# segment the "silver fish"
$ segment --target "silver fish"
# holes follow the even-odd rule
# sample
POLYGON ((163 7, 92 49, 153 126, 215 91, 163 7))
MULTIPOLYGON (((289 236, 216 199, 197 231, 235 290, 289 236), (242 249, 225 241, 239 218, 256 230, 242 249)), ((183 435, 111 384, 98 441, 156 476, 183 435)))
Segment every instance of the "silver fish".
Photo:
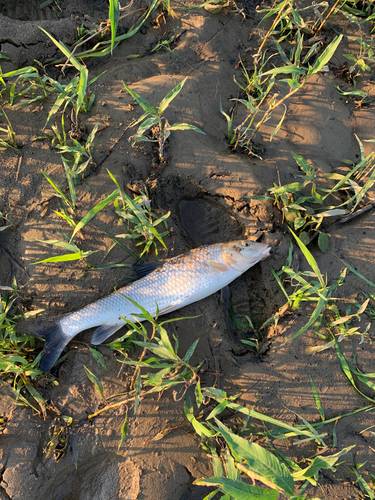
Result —
POLYGON ((185 254, 166 260, 154 270, 142 278, 95 302, 75 312, 54 321, 52 326, 42 333, 46 341, 39 366, 42 371, 49 371, 56 362, 64 348, 75 335, 89 328, 97 327, 90 342, 95 345, 100 344, 126 324, 125 319, 145 321, 138 316, 142 312, 129 301, 128 297, 148 311, 152 316, 165 314, 200 300, 220 290, 258 262, 268 257, 271 249, 268 245, 247 240, 203 246, 192 250, 185 254))

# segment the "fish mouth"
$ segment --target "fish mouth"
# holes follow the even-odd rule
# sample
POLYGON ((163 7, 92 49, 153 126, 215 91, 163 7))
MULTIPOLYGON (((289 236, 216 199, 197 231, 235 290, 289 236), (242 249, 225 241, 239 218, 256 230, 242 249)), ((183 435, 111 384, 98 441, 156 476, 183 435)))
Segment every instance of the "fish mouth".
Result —
POLYGON ((268 244, 260 253, 262 260, 268 257, 272 252, 272 249, 268 244))

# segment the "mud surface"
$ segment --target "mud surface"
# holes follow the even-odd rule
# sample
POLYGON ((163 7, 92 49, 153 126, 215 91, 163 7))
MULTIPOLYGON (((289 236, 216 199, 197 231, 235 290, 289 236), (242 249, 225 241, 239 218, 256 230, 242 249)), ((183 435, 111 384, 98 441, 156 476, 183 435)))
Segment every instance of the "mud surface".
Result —
MULTIPOLYGON (((360 152, 356 139, 375 139, 374 105, 360 108, 339 96, 335 86, 344 83, 335 76, 342 54, 351 50, 345 39, 326 72, 312 78, 288 103, 288 114, 276 138, 270 143, 269 137, 280 116, 277 111, 259 132, 257 142, 263 145, 262 159, 230 152, 226 138, 227 125, 219 110, 220 98, 226 111, 239 90, 232 77, 240 81, 239 52, 250 64, 251 54, 258 46, 256 3, 249 0, 242 5, 248 16, 221 13, 213 15, 201 9, 183 11, 180 18, 158 27, 155 14, 139 33, 119 45, 111 56, 86 60, 91 78, 105 72, 94 85, 96 98, 92 111, 81 119, 88 133, 99 122, 95 160, 98 167, 87 179, 89 191, 84 184, 77 187, 77 213, 79 218, 115 189, 107 168, 124 188, 134 190, 147 187, 155 209, 170 210, 171 236, 166 238, 168 251, 161 250, 161 257, 172 257, 199 245, 249 237, 272 245, 274 254, 230 285, 233 302, 238 302, 236 313, 249 315, 258 326, 286 302, 270 270, 280 270, 287 257, 290 235, 278 209, 269 202, 249 200, 246 196, 264 194, 275 183, 294 183, 296 166, 290 151, 304 156, 318 173, 333 172, 342 165, 340 159, 358 161, 360 152), (158 155, 149 144, 132 147, 128 139, 134 132, 125 128, 143 112, 123 89, 122 80, 154 106, 187 75, 187 83, 165 113, 170 122, 188 122, 202 129, 206 136, 189 131, 173 131, 165 149, 166 164, 157 171, 158 155), (151 47, 176 28, 182 32, 171 54, 166 49, 151 53, 151 47)), ((131 375, 105 346, 99 346, 109 370, 102 368, 93 360, 86 343, 91 337, 87 333, 68 348, 70 352, 58 373, 58 384, 53 390, 39 389, 64 415, 73 416, 72 449, 58 463, 43 456, 52 422, 33 415, 30 410, 14 405, 4 386, 0 403, 0 413, 9 419, 0 437, 0 499, 57 500, 115 499, 132 500, 200 500, 208 491, 191 483, 195 478, 212 476, 211 464, 185 417, 182 402, 175 403, 170 393, 144 400, 135 416, 131 407, 127 440, 117 451, 126 408, 106 412, 89 422, 86 417, 102 403, 85 373, 84 364, 102 380, 106 396, 127 390, 131 375), (160 440, 152 440, 162 431, 166 435, 160 440)), ((315 381, 327 419, 347 413, 368 404, 345 379, 333 349, 314 354, 307 349, 320 341, 311 331, 284 345, 308 319, 311 309, 299 308, 296 314, 283 317, 261 342, 261 358, 241 347, 228 336, 226 314, 217 293, 168 317, 193 316, 197 318, 169 324, 168 332, 179 337, 181 354, 199 337, 199 347, 192 362, 205 361, 202 384, 216 384, 230 394, 241 394, 239 402, 290 424, 300 421, 296 413, 310 422, 319 421, 308 375, 315 381)), ((66 177, 58 152, 46 141, 33 141, 45 124, 50 104, 40 101, 32 105, 5 109, 21 146, 19 152, 6 151, 0 155, 0 212, 10 209, 11 229, 0 232, 0 286, 10 286, 14 278, 28 301, 24 307, 44 310, 47 318, 81 308, 129 281, 127 268, 86 271, 84 263, 31 265, 60 251, 37 241, 58 239, 60 229, 69 232, 68 226, 53 212, 59 207, 41 170, 62 187, 66 177)), ((70 47, 76 39, 76 28, 84 24, 88 29, 106 20, 107 2, 67 0, 58 2, 61 9, 39 8, 40 0, 27 1, 1 1, 0 40, 3 72, 60 58, 61 54, 38 27, 42 27, 70 47)), ((364 215, 330 232, 331 250, 375 283, 375 216, 371 210, 364 215)), ((367 428, 374 424, 373 413, 359 412, 327 427, 326 441, 332 448, 335 431, 338 450, 355 444, 355 463, 367 462, 363 470, 374 469, 374 434, 367 428)), ((117 235, 121 229, 109 204, 78 237, 82 250, 100 250, 88 259, 93 267, 98 266, 112 241, 100 228, 117 235)), ((348 455, 336 474, 326 473, 320 476, 320 487, 306 489, 307 498, 359 499, 348 455)), ((373 327, 361 345, 359 336, 341 344, 348 359, 353 348, 362 372, 374 372, 373 327)), ((313 243, 310 247, 320 267, 332 283, 337 280, 344 265, 331 254, 322 254, 313 243)), ((278 447, 293 460, 313 456, 317 450, 313 441, 294 447, 290 441, 279 441, 278 447)), ((372 291, 350 272, 338 293, 345 298, 359 298, 359 290, 372 291)), ((147 1, 135 0, 118 29, 126 30, 135 23, 147 1)), ((118 245, 109 254, 104 263, 135 263, 118 245)), ((175 8, 200 4, 187 1, 173 3, 175 8)), ((371 76, 361 82, 362 88, 371 89, 371 76)), ((64 82, 74 77, 74 69, 68 69, 64 82)), ((300 269, 309 268, 300 254, 300 269)), ((371 152, 372 143, 364 143, 366 153, 371 152)), ((50 68, 51 76, 59 78, 58 71, 50 68)))

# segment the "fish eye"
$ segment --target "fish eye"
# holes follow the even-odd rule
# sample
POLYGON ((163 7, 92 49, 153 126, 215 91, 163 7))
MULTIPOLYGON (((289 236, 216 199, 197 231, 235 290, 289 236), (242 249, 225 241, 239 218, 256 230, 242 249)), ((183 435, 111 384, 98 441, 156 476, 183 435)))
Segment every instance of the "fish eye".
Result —
POLYGON ((246 241, 245 246, 248 247, 249 245, 248 241, 247 243, 246 241))

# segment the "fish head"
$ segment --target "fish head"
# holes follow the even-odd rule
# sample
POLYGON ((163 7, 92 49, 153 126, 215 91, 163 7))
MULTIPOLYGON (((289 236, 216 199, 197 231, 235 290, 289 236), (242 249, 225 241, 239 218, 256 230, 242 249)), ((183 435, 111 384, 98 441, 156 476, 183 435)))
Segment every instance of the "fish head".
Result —
POLYGON ((270 254, 271 248, 268 244, 256 242, 248 240, 239 240, 241 241, 236 241, 225 244, 223 249, 222 256, 225 263, 234 270, 241 272, 245 271, 257 263, 267 258, 270 254))

